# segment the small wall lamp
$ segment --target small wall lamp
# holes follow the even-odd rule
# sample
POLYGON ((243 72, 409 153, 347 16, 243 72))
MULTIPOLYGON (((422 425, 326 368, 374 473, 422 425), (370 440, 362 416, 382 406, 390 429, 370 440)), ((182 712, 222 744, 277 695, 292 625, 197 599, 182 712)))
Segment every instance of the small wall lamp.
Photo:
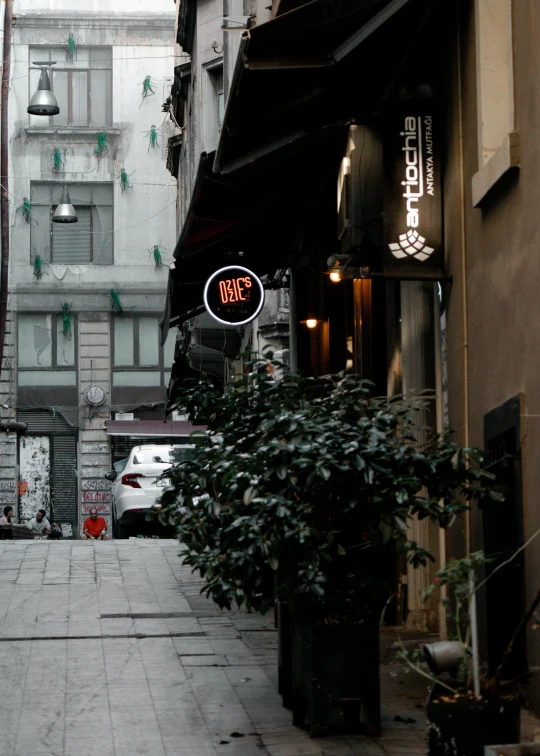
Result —
POLYGON ((333 268, 329 270, 329 277, 331 281, 335 283, 339 283, 342 279, 341 272, 339 268, 333 268))
POLYGON ((304 320, 300 321, 302 324, 306 325, 307 328, 311 330, 317 327, 320 322, 321 322, 316 316, 311 313, 309 313, 307 317, 304 320))

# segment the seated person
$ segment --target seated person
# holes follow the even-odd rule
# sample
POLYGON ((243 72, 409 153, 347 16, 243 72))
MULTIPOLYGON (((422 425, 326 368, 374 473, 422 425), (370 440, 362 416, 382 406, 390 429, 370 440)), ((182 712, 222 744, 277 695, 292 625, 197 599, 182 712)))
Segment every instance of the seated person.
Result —
POLYGON ((97 508, 94 507, 90 509, 90 517, 83 523, 83 533, 82 538, 89 540, 108 540, 107 529, 107 524, 103 517, 98 517, 97 508))
POLYGON ((27 526, 35 536, 40 537, 47 536, 51 531, 50 524, 46 517, 46 511, 43 509, 39 509, 34 518, 30 519, 27 523, 27 526))
POLYGON ((14 515, 14 508, 9 505, 5 505, 3 511, 3 515, 0 519, 0 525, 9 525, 12 523, 12 519, 14 515))

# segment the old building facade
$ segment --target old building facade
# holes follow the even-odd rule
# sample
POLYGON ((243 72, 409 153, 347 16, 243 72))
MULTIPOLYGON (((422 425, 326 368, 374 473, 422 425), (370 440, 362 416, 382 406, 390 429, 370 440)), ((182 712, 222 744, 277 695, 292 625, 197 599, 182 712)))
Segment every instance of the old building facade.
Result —
MULTIPOLYGON (((185 2, 177 2, 176 38, 180 48, 179 62, 175 69, 175 76, 171 99, 171 110, 175 123, 181 127, 181 135, 170 136, 167 164, 170 171, 178 180, 178 228, 180 236, 175 255, 185 246, 185 240, 197 234, 198 214, 195 204, 202 175, 201 168, 216 154, 242 34, 248 28, 263 23, 270 18, 270 8, 258 0, 212 0, 204 2, 185 2)), ((289 360, 289 317, 288 292, 283 288, 286 278, 282 281, 267 290, 264 307, 260 317, 243 328, 225 329, 203 312, 196 294, 193 308, 189 306, 181 318, 172 317, 170 324, 182 326, 179 348, 184 371, 195 375, 201 372, 212 375, 222 386, 242 365, 236 358, 241 353, 253 352, 260 353, 267 347, 278 353, 278 358, 289 360)), ((243 249, 244 241, 238 238, 238 243, 226 251, 220 263, 223 267, 235 263, 245 265, 249 263, 249 254, 243 249)), ((242 203, 230 200, 234 212, 243 212, 242 203)), ((178 264, 171 276, 181 281, 183 275, 178 264)))
POLYGON ((118 413, 134 422, 160 418, 174 349, 174 334, 163 347, 158 347, 158 326, 175 235, 176 185, 163 166, 170 122, 161 109, 171 90, 174 55, 174 10, 167 0, 145 0, 134 7, 127 0, 56 3, 21 0, 17 5, 12 44, 12 76, 9 107, 11 124, 9 180, 11 240, 9 324, 1 386, 2 418, 27 422, 27 437, 1 434, 0 503, 14 503, 23 521, 41 506, 77 538, 81 519, 93 502, 110 518, 110 484, 102 477, 133 442, 130 429, 116 430, 106 425, 118 413), (54 117, 29 116, 26 109, 39 79, 40 65, 49 66, 52 87, 61 111, 54 117), (61 227, 51 219, 66 185, 79 222, 61 227))

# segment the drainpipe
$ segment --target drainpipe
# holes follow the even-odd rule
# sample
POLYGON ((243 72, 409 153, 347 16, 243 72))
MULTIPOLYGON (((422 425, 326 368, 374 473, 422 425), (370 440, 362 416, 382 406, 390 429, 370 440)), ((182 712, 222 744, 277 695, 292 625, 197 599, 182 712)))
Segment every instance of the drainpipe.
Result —
POLYGON ((289 368, 292 373, 297 372, 298 368, 298 351, 297 328, 297 317, 298 317, 296 301, 296 271, 291 267, 290 272, 289 299, 289 368))
MULTIPOLYGON (((457 45, 458 103, 459 133, 459 158, 461 217, 460 221, 461 231, 461 271, 462 305, 463 349, 463 446, 469 448, 469 349, 468 326, 468 307, 466 238, 465 215, 464 161, 462 90, 461 50, 460 29, 460 11, 459 4, 456 4, 456 23, 457 45)), ((465 514, 465 544, 466 554, 469 555, 471 550, 471 516, 469 510, 465 514)))
POLYGON ((9 168, 9 129, 8 110, 9 88, 11 64, 11 40, 12 32, 13 0, 5 0, 3 52, 3 62, 1 95, 0 144, 1 187, 0 192, 0 228, 1 246, 0 269, 0 373, 3 366, 4 347, 6 328, 8 296, 9 250, 9 205, 8 196, 9 168))
MULTIPOLYGON (((441 324, 440 306, 437 283, 433 285, 434 305, 434 328, 435 350, 435 374, 436 396, 436 430, 440 436, 444 431, 444 413, 443 390, 442 361, 441 324)), ((448 640, 447 628, 446 609, 441 600, 439 603, 439 636, 440 640, 448 640)), ((445 564, 446 560, 446 532, 444 528, 439 528, 439 563, 441 568, 445 564)), ((441 599, 445 599, 447 596, 446 585, 440 586, 441 599)))

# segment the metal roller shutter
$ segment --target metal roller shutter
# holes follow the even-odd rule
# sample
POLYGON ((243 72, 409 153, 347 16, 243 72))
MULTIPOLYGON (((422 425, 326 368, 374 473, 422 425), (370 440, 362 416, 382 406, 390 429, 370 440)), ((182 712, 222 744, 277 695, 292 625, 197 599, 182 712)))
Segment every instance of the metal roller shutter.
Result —
POLYGON ((28 428, 28 433, 35 434, 40 434, 71 433, 76 434, 77 430, 78 408, 64 408, 60 411, 54 412, 47 410, 31 409, 19 410, 17 414, 18 420, 27 424, 28 428))
POLYGON ((92 236, 91 209, 87 207, 76 207, 78 222, 74 224, 64 224, 52 223, 53 230, 52 235, 52 264, 88 264, 92 262, 92 236))
POLYGON ((137 445, 137 441, 128 436, 112 436, 112 461, 114 463, 127 458, 132 448, 137 445))
POLYGON ((74 435, 68 436, 53 436, 52 441, 52 502, 55 521, 71 524, 73 532, 77 531, 78 512, 77 499, 77 480, 76 476, 77 458, 77 441, 74 435))

